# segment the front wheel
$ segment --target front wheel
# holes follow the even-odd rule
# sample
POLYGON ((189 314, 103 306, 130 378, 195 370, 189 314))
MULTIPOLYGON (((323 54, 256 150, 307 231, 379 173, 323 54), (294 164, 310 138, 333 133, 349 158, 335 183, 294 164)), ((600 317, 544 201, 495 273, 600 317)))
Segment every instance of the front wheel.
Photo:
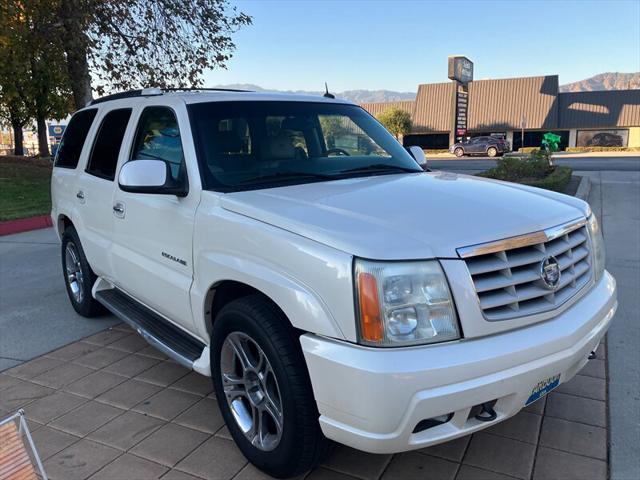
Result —
POLYGON ((232 436, 240 449, 250 462, 270 475, 280 478, 295 476, 308 471, 319 463, 327 451, 328 441, 322 434, 318 421, 319 416, 298 338, 281 311, 267 299, 259 295, 253 295, 228 303, 214 320, 211 349, 211 368, 215 392, 221 412, 232 436))
POLYGON ((492 158, 496 156, 497 154, 498 153, 496 148, 495 147, 491 147, 487 149, 487 155, 492 158))
POLYGON ((461 148, 459 147, 454 150, 454 152, 455 156, 459 158, 463 156, 464 154, 464 150, 461 148))
POLYGON ((92 297, 91 291, 96 280, 96 276, 89 265, 83 250, 77 233, 74 227, 67 227, 62 236, 62 266, 67 293, 73 307, 78 314, 87 317, 93 317, 101 314, 105 312, 105 308, 92 297))

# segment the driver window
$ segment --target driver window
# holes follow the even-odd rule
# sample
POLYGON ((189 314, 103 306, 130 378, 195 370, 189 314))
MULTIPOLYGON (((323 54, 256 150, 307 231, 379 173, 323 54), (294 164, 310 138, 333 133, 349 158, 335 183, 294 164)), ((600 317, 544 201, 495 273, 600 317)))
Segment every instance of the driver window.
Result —
POLYGON ((152 159, 165 161, 170 165, 171 173, 174 180, 179 181, 185 175, 186 169, 177 119, 173 110, 167 107, 148 107, 142 112, 139 122, 133 149, 131 160, 152 159))

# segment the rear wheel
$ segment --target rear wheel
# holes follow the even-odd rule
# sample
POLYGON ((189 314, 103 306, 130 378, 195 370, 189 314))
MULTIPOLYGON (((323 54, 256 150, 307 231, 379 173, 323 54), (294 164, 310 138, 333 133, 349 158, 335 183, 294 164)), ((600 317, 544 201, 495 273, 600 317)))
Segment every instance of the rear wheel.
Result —
POLYGON ((457 147, 454 151, 455 156, 458 157, 462 157, 464 155, 464 151, 461 147, 457 147))
POLYGON ((487 150, 487 155, 490 157, 495 157, 497 154, 498 153, 496 148, 494 147, 489 147, 487 150))
POLYGON ((87 317, 93 317, 105 312, 105 308, 92 297, 91 291, 96 280, 96 275, 91 269, 88 263, 75 228, 71 226, 66 228, 62 236, 62 266, 65 282, 66 289, 70 300, 73 307, 78 314, 87 317))
POLYGON ((327 451, 328 441, 322 434, 318 421, 319 416, 298 338, 281 311, 267 299, 258 294, 232 301, 222 309, 215 320, 212 333, 211 366, 214 388, 220 409, 231 434, 242 452, 254 465, 272 476, 282 478, 298 475, 311 469, 321 461, 327 451))

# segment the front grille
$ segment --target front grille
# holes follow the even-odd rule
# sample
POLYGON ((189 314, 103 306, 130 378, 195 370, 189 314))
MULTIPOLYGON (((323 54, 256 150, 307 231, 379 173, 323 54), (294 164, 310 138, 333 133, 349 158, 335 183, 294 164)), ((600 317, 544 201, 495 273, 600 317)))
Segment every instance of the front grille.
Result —
POLYGON ((570 299, 587 284, 591 276, 591 257, 589 236, 584 220, 537 233, 503 241, 458 250, 459 254, 464 258, 474 284, 482 312, 487 320, 496 321, 535 314, 555 309, 570 299), (551 255, 557 259, 561 272, 560 280, 555 289, 549 289, 544 283, 541 277, 542 261, 551 255))

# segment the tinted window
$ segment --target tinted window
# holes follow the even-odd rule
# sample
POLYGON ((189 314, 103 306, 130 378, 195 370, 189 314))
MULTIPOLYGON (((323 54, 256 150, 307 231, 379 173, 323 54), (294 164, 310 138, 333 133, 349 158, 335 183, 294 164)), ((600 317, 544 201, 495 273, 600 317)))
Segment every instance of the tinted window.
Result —
POLYGON ((357 106, 336 103, 300 102, 241 101, 190 104, 188 107, 204 188, 222 191, 235 191, 360 176, 421 172, 422 170, 402 146, 373 117, 357 106))
POLYGON ((78 163, 83 146, 98 109, 90 109, 77 112, 71 119, 65 131, 62 139, 57 149, 55 159, 55 167, 76 168, 78 163))
MULTIPOLYGON (((131 160, 153 159, 166 161, 170 166, 173 179, 177 181, 186 175, 180 133, 175 113, 167 107, 148 107, 143 112, 140 118, 133 150, 131 160)), ((222 122, 219 126, 223 132, 234 126, 222 122)), ((239 147, 236 145, 227 147, 233 149, 239 147)))
POLYGON ((110 180, 114 179, 120 150, 123 139, 131 113, 131 109, 117 109, 106 114, 100 126, 99 132, 95 141, 86 171, 93 175, 110 180))

